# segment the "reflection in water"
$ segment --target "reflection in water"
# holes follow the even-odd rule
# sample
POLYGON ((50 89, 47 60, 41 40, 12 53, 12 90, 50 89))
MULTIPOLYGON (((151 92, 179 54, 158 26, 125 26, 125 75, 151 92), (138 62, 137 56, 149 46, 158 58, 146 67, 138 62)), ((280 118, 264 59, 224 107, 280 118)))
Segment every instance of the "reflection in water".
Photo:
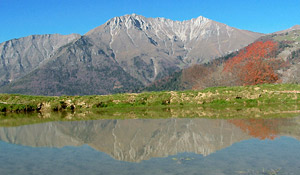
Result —
POLYGON ((270 139, 272 140, 278 137, 279 131, 279 124, 281 124, 286 120, 273 120, 255 119, 238 119, 234 120, 227 120, 231 123, 232 123, 240 128, 247 133, 252 136, 263 140, 264 139, 270 139))
POLYGON ((138 162, 149 159, 153 157, 163 157, 180 153, 181 152, 192 152, 206 156, 218 150, 229 146, 236 142, 251 138, 248 134, 244 132, 238 127, 225 120, 195 119, 150 119, 146 120, 138 119, 133 119, 129 120, 107 120, 85 121, 63 122, 55 122, 9 128, 0 128, 0 139, 7 142, 24 145, 38 147, 51 147, 78 146, 87 144, 95 149, 106 153, 119 160, 126 161, 138 162))
MULTIPOLYGON (((281 136, 289 136, 299 140, 300 136, 300 118, 288 118, 286 119, 232 119, 228 120, 206 119, 151 119, 109 120, 81 121, 65 122, 55 122, 6 128, 4 127, 0 128, 0 140, 5 141, 0 143, 0 159, 5 157, 4 152, 11 149, 27 151, 30 155, 37 151, 42 155, 46 152, 51 152, 50 160, 56 160, 51 156, 56 155, 63 165, 67 163, 63 161, 68 158, 56 154, 61 151, 67 156, 77 159, 73 166, 76 170, 78 161, 84 164, 88 161, 94 161, 91 165, 101 160, 101 165, 107 168, 100 167, 101 170, 107 169, 105 174, 114 174, 108 169, 120 166, 116 169, 128 168, 135 165, 128 162, 139 162, 142 167, 140 171, 148 171, 154 173, 163 174, 149 169, 151 167, 161 168, 162 165, 172 168, 173 164, 182 164, 189 165, 180 171, 189 170, 188 167, 196 169, 201 167, 201 172, 218 174, 237 173, 250 173, 255 170, 244 169, 251 167, 259 171, 259 168, 274 168, 272 164, 266 164, 278 156, 290 155, 290 151, 281 153, 284 149, 276 150, 282 146, 291 147, 282 141, 286 140, 298 146, 293 148, 300 148, 298 141, 288 138, 278 138, 281 136), (256 167, 260 159, 259 155, 263 155, 260 151, 264 151, 265 156, 262 163, 263 167, 256 167), (212 165, 205 165, 210 163, 221 169, 216 172, 212 165), (76 156, 70 156, 67 152, 71 150, 76 156), (23 145, 22 148, 11 144, 23 145), (256 139, 268 139, 263 142, 256 139), (110 155, 113 159, 108 158, 105 154, 110 155), (240 163, 237 165, 231 165, 234 162, 240 163), (95 153, 90 147, 91 147, 99 153, 95 153), (123 163, 114 161, 120 159, 123 163), (235 157, 238 152, 242 155, 235 157), (107 161, 107 165, 102 161, 107 161), (227 168, 229 164, 232 168, 227 168), (89 156, 83 155, 83 152, 89 156), (93 156, 93 160, 89 159, 93 156), (163 159, 160 157, 168 157, 163 159)), ((300 162, 300 155, 297 153, 287 157, 300 162)), ((136 174, 137 170, 128 170, 128 174, 136 174)), ((169 173, 163 172, 166 174, 175 174, 171 168, 169 173)), ((44 159, 50 155, 46 154, 44 159)), ((17 154, 12 151, 12 155, 17 154)), ((283 165, 279 163, 275 166, 283 165)), ((294 168, 299 170, 299 166, 294 168)), ((176 173, 180 173, 176 168, 176 173)), ((81 168, 85 168, 83 164, 81 168)), ((0 166, 0 170, 4 167, 0 166)))

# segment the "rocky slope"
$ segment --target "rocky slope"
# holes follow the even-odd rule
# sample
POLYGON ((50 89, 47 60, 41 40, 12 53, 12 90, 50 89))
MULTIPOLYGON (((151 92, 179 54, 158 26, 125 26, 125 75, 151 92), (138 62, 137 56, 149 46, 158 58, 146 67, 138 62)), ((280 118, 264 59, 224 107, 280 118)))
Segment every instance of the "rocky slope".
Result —
POLYGON ((60 50, 45 63, 26 75, 20 79, 5 86, 0 89, 0 92, 30 94, 55 95, 64 95, 68 94, 73 95, 81 95, 102 94, 117 93, 119 89, 123 89, 129 91, 141 86, 142 84, 122 69, 111 55, 113 54, 109 48, 102 44, 95 45, 89 38, 82 36, 71 44, 60 48, 60 50))
POLYGON ((25 75, 49 60, 59 48, 79 38, 81 36, 77 34, 65 35, 54 34, 50 35, 34 35, 18 39, 9 40, 0 44, 0 55, 1 59, 0 66, 0 87, 4 85, 14 81, 25 75))
POLYGON ((44 48, 49 48, 43 45, 46 41, 40 42, 32 45, 30 50, 24 45, 29 46, 31 45, 27 43, 34 43, 32 38, 29 42, 22 38, 23 42, 17 44, 9 50, 4 48, 13 40, 1 44, 0 50, 6 50, 0 54, 2 59, 7 61, 2 61, 0 66, 4 67, 8 67, 6 62, 16 59, 17 64, 12 62, 15 67, 10 69, 4 68, 2 73, 3 81, 2 85, 9 84, 0 89, 0 92, 48 95, 57 95, 66 94, 71 95, 102 94, 129 91, 140 86, 146 85, 175 71, 192 65, 198 63, 204 63, 217 57, 244 47, 255 40, 263 34, 236 29, 220 23, 201 17, 186 21, 174 21, 163 18, 148 18, 138 15, 133 14, 114 18, 110 20, 81 37, 75 35, 66 42, 57 42, 61 45, 49 46, 52 50, 47 49, 41 50, 40 45, 44 48), (20 70, 12 76, 15 69, 20 70), (18 54, 18 60, 13 56, 18 54), (32 61, 26 61, 30 58, 32 61), (25 66, 26 71, 23 70, 25 66))

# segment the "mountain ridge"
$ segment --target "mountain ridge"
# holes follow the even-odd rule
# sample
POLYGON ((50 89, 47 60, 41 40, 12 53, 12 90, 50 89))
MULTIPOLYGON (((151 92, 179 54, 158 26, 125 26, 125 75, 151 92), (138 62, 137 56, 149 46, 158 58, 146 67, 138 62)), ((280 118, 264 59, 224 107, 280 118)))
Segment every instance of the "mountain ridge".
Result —
MULTIPOLYGON (((20 74, 15 74, 13 80, 9 81, 8 71, 4 69, 1 81, 5 82, 0 88, 0 92, 13 93, 22 93, 40 95, 73 95, 106 94, 120 92, 129 92, 138 87, 144 86, 168 75, 173 72, 195 64, 205 63, 217 57, 239 49, 249 44, 261 36, 262 34, 237 29, 221 23, 216 22, 201 16, 190 20, 182 21, 175 21, 164 18, 147 18, 140 15, 133 14, 112 18, 105 23, 93 29, 82 36, 76 35, 75 39, 71 41, 65 42, 57 49, 53 51, 50 58, 41 65, 40 61, 46 58, 37 59, 33 67, 29 67, 28 71, 19 70, 20 74), (52 64, 54 60, 58 60, 56 64, 52 64), (59 74, 52 70, 58 70, 59 74), (63 67, 60 63, 65 63, 63 67)), ((16 50, 10 50, 11 54, 16 53, 16 50)), ((40 50, 31 53, 32 58, 35 58, 34 53, 40 50)), ((25 60, 21 56, 19 60, 25 60)), ((23 66, 21 61, 19 68, 23 66)), ((11 68, 11 72, 16 72, 11 68)), ((4 65, 3 61, 0 66, 4 65)))
POLYGON ((272 33, 273 34, 280 34, 292 31, 296 30, 300 30, 300 25, 297 24, 285 30, 280 31, 272 33))

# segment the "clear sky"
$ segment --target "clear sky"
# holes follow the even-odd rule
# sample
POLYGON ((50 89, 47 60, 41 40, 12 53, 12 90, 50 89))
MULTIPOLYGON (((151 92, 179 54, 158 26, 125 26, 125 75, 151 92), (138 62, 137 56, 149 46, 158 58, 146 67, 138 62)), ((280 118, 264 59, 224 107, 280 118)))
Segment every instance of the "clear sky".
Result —
POLYGON ((202 16, 228 25, 233 27, 264 33, 269 33, 289 28, 296 24, 300 24, 300 0, 0 0, 0 43, 14 38, 18 38, 34 34, 51 34, 55 33, 66 34, 75 33, 84 34, 90 30, 104 23, 112 17, 135 13, 147 17, 163 17, 175 20, 186 20, 202 16))

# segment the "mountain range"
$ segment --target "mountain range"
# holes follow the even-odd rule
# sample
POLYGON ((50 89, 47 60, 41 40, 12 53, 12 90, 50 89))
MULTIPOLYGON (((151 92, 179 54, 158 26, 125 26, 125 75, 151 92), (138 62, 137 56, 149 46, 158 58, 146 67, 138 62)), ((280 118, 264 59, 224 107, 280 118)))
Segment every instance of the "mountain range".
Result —
POLYGON ((125 92, 133 92, 173 73, 196 64, 208 63, 216 58, 236 51, 248 45, 265 34, 237 29, 201 16, 197 18, 185 21, 175 21, 163 18, 146 18, 139 15, 133 14, 113 18, 82 36, 77 34, 65 35, 54 34, 44 35, 34 35, 4 42, 0 44, 0 93, 17 93, 37 95, 78 95, 107 94, 125 92))

